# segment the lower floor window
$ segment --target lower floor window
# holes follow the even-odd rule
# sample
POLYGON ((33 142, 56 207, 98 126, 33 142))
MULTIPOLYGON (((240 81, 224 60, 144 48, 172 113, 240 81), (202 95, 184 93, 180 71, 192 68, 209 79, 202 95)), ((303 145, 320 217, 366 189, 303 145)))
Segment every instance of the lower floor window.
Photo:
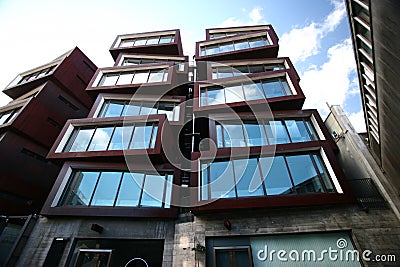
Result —
POLYGON ((236 159, 228 161, 201 162, 201 174, 199 178, 199 200, 205 200, 223 198, 232 198, 258 196, 265 196, 295 194, 326 193, 336 192, 319 153, 313 152, 313 153, 290 155, 281 155, 266 157, 243 159, 236 159))
POLYGON ((160 174, 133 172, 109 171, 75 171, 71 176, 70 180, 60 202, 60 206, 114 206, 121 207, 125 206, 130 207, 158 207, 169 208, 170 204, 172 187, 173 174, 160 174))
POLYGON ((251 251, 249 246, 246 246, 242 247, 222 247, 214 248, 214 266, 223 267, 236 267, 253 266, 251 256, 251 251))

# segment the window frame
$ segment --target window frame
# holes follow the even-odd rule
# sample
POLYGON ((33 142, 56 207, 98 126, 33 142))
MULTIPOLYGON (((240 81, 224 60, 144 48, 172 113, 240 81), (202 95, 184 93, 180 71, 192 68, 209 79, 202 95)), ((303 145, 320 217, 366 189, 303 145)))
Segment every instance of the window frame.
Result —
MULTIPOLYGON (((217 266, 217 257, 216 257, 218 252, 221 251, 235 252, 236 251, 247 251, 249 259, 249 267, 253 267, 254 265, 252 255, 251 247, 250 245, 248 246, 232 246, 220 247, 214 246, 213 249, 213 262, 215 267, 217 266)), ((230 256, 230 267, 239 267, 236 263, 236 262, 235 258, 231 255, 230 256), (233 263, 232 261, 233 258, 233 263)))

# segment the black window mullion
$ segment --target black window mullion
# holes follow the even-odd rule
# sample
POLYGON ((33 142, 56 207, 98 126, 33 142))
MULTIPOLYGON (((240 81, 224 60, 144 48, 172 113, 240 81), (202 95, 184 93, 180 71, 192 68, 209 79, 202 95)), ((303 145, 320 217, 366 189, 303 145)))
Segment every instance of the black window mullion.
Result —
POLYGON ((92 135, 89 142, 88 143, 88 144, 85 149, 84 151, 87 151, 90 146, 91 143, 96 132, 98 128, 97 126, 96 126, 92 135))
POLYGON ((315 130, 313 129, 310 129, 310 127, 313 127, 311 120, 305 119, 303 119, 303 122, 308 133, 310 137, 310 141, 311 140, 315 141, 316 140, 313 134, 312 135, 312 130, 314 130, 315 135, 317 136, 317 134, 315 130), (308 122, 310 123, 307 123, 308 122))
MULTIPOLYGON (((237 187, 237 185, 236 180, 237 182, 236 175, 234 165, 234 160, 230 161, 232 162, 232 169, 233 173, 234 185, 235 193, 235 197, 238 198, 237 187)), ((229 166, 229 161, 228 163, 228 168, 229 166)), ((229 192, 230 191, 226 192, 229 193, 229 192)))
POLYGON ((117 193, 113 204, 113 207, 115 207, 116 203, 117 200, 120 192, 120 188, 122 184, 122 182, 124 175, 125 172, 121 172, 121 176, 119 184, 117 189, 117 193))
POLYGON ((261 158, 257 158, 257 164, 259 171, 261 184, 263 189, 264 195, 265 196, 267 196, 267 193, 264 181, 264 177, 261 166, 260 159, 261 158))
MULTIPOLYGON (((267 121, 268 123, 271 121, 267 120, 269 121, 263 119, 262 121, 261 119, 262 125, 262 126, 265 136, 266 142, 269 146, 270 144, 268 133, 266 129, 267 121)), ((270 125, 269 123, 268 125, 270 125)))
POLYGON ((124 111, 127 107, 127 101, 124 101, 124 105, 120 113, 120 118, 124 113, 124 111))
POLYGON ((264 86, 265 84, 264 85, 264 80, 259 80, 260 83, 262 88, 261 87, 262 91, 262 95, 263 94, 265 99, 267 99, 267 97, 264 86))
POLYGON ((292 176, 292 174, 289 167, 286 157, 286 155, 283 155, 284 160, 286 167, 287 170, 289 174, 290 179, 292 184, 292 188, 293 192, 297 194, 297 191, 294 184, 294 180, 292 176))
POLYGON ((282 77, 279 77, 279 81, 281 88, 281 89, 286 97, 287 95, 287 93, 283 85, 283 80, 287 81, 285 80, 287 79, 283 79, 282 77))
POLYGON ((114 84, 115 86, 117 84, 120 77, 121 73, 118 73, 118 77, 114 84))
POLYGON ((73 190, 77 183, 77 178, 81 171, 73 171, 69 181, 68 181, 61 198, 60 199, 59 204, 62 203, 68 203, 71 199, 74 193, 74 190, 73 190))
POLYGON ((132 132, 130 137, 129 140, 128 144, 127 149, 130 149, 130 147, 133 137, 136 127, 136 125, 135 124, 131 125, 133 126, 132 132))
POLYGON ((290 143, 293 143, 292 139, 289 132, 286 124, 286 120, 279 120, 283 122, 283 125, 289 138, 290 143))
POLYGON ((249 144, 248 140, 247 131, 245 129, 245 122, 241 120, 241 126, 244 139, 245 145, 247 147, 249 147, 248 142, 249 144))
POLYGON ((168 178, 168 176, 167 172, 164 176, 165 181, 164 182, 163 196, 162 203, 162 208, 166 207, 165 206, 166 192, 168 181, 167 176, 168 178))
POLYGON ((108 150, 111 143, 111 141, 115 132, 117 125, 114 125, 113 131, 112 132, 110 138, 106 147, 106 152, 108 150))
MULTIPOLYGON (((150 135, 149 144, 148 142, 147 148, 150 148, 150 146, 152 142, 154 129, 155 129, 155 123, 152 123, 152 129, 150 135)), ((145 126, 147 126, 146 124, 145 126)))
POLYGON ((150 82, 149 81, 150 76, 151 72, 151 70, 148 70, 147 72, 147 76, 146 83, 150 82))
POLYGON ((322 174, 321 174, 317 165, 314 159, 313 155, 317 155, 313 153, 312 153, 310 154, 309 155, 309 156, 311 159, 313 165, 316 171, 321 184, 323 188, 325 193, 329 192, 328 191, 322 177, 322 174))
POLYGON ((88 206, 91 206, 92 201, 98 185, 102 172, 99 172, 99 175, 98 175, 96 183, 91 196, 90 199, 88 206))
POLYGON ((143 195, 144 190, 144 186, 147 178, 147 174, 144 174, 142 183, 141 188, 139 199, 138 203, 138 207, 141 207, 141 203, 143 195))
POLYGON ((67 142, 65 146, 62 151, 64 152, 68 152, 71 148, 75 141, 77 136, 78 136, 79 132, 81 128, 82 127, 77 127, 77 129, 76 130, 74 126, 74 129, 71 134, 68 141, 67 142))
POLYGON ((211 173, 210 170, 212 162, 211 162, 207 168, 207 188, 208 200, 212 199, 211 198, 211 181, 210 183, 211 179, 210 177, 211 173))
POLYGON ((111 100, 108 100, 104 101, 104 103, 102 109, 100 111, 99 115, 102 117, 104 117, 106 113, 107 112, 111 102, 111 100))
MULTIPOLYGON (((226 146, 225 137, 225 133, 224 129, 223 124, 218 123, 221 127, 221 132, 222 144, 225 149, 226 146)), ((218 145, 218 139, 217 141, 217 147, 218 145)), ((217 130, 217 127, 216 128, 217 130)))

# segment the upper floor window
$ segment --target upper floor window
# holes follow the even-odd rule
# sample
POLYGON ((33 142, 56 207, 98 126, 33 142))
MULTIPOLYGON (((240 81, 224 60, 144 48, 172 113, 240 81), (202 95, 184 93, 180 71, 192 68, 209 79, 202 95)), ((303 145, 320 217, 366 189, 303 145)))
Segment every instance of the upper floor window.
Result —
POLYGON ((59 203, 59 206, 100 206, 123 207, 149 207, 170 208, 172 185, 173 174, 169 173, 160 174, 156 173, 113 171, 88 171, 80 170, 73 172, 59 203))
POLYGON ((318 137, 310 121, 305 119, 287 119, 283 120, 261 120, 229 121, 218 123, 216 124, 217 142, 217 148, 230 147, 236 147, 259 146, 303 142, 318 140, 318 137))
POLYGON ((336 192, 327 170, 319 154, 314 152, 312 153, 293 155, 283 155, 245 159, 236 159, 229 161, 219 161, 213 162, 201 161, 202 170, 199 179, 199 200, 205 200, 223 198, 237 198, 242 197, 265 196, 320 193, 327 193, 336 192))
POLYGON ((184 71, 185 67, 185 63, 183 62, 176 61, 172 59, 161 59, 153 58, 155 59, 149 58, 124 58, 124 59, 121 64, 121 66, 132 66, 145 64, 160 63, 171 62, 175 62, 175 65, 178 71, 184 71))
POLYGON ((155 102, 140 100, 136 101, 120 100, 106 100, 101 109, 97 117, 109 117, 132 116, 146 115, 157 114, 166 114, 168 120, 173 121, 179 121, 179 116, 180 108, 177 102, 173 102, 163 101, 155 102))
POLYGON ((200 47, 200 56, 203 56, 210 55, 235 51, 252 48, 255 48, 269 45, 269 42, 266 37, 251 37, 253 38, 249 38, 237 40, 215 44, 205 45, 200 47))
POLYGON ((19 82, 18 83, 18 84, 40 78, 48 74, 53 71, 56 66, 57 65, 53 65, 53 66, 48 67, 37 71, 23 76, 19 82))
POLYGON ((201 106, 207 106, 227 103, 231 103, 235 102, 257 100, 261 99, 279 97, 283 96, 292 95, 292 92, 285 78, 283 77, 274 78, 259 80, 255 80, 252 82, 242 82, 237 84, 231 85, 225 87, 219 86, 212 86, 200 89, 200 101, 201 106))
POLYGON ((150 70, 144 70, 130 71, 120 72, 104 73, 99 82, 97 86, 109 86, 120 85, 135 84, 148 83, 163 82, 167 81, 168 77, 168 69, 152 69, 150 70))
POLYGON ((161 36, 152 36, 146 37, 130 38, 121 40, 119 47, 128 47, 139 46, 150 45, 163 44, 170 43, 174 42, 174 35, 163 35, 161 36))
POLYGON ((158 127, 157 123, 133 123, 135 124, 124 125, 90 126, 85 127, 83 126, 75 128, 63 150, 63 152, 73 152, 96 151, 116 150, 137 149, 143 149, 154 148, 155 144, 158 127))
POLYGON ((274 63, 272 64, 258 64, 230 66, 222 66, 212 67, 212 79, 216 79, 232 77, 237 76, 248 75, 254 73, 259 73, 268 71, 272 71, 285 69, 285 65, 282 63, 274 63))
POLYGON ((221 38, 234 36, 242 34, 246 34, 254 32, 255 31, 237 31, 233 32, 226 32, 210 33, 209 36, 210 39, 217 39, 221 38))
POLYGON ((18 108, 16 109, 10 110, 3 112, 0 113, 0 125, 11 122, 19 113, 20 112, 20 108, 18 108))

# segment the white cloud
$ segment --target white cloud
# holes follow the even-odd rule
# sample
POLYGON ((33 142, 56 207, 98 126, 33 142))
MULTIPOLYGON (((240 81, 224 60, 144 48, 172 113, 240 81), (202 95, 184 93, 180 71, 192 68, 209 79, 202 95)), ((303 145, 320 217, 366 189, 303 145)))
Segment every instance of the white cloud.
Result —
POLYGON ((329 110, 326 103, 333 104, 343 105, 349 92, 351 92, 354 85, 354 82, 352 76, 356 71, 351 40, 350 38, 339 44, 335 45, 328 49, 327 55, 328 59, 321 67, 314 66, 301 74, 302 79, 300 83, 306 97, 305 108, 317 108, 321 113, 326 114, 329 110))
POLYGON ((348 117, 356 132, 361 133, 366 132, 366 128, 365 123, 363 110, 360 110, 360 111, 353 113, 349 114, 348 117))
POLYGON ((283 34, 280 40, 280 55, 290 57, 293 62, 304 61, 309 57, 318 54, 321 46, 321 39, 327 35, 330 32, 334 31, 335 29, 346 15, 346 10, 343 2, 333 1, 334 9, 326 18, 322 23, 318 23, 312 22, 308 25, 302 28, 294 28, 288 33, 283 34))
MULTIPOLYGON (((262 24, 266 24, 267 23, 264 19, 263 15, 261 13, 263 9, 264 8, 259 7, 255 7, 247 14, 248 16, 248 20, 244 21, 240 19, 232 17, 230 17, 217 26, 222 28, 227 27, 232 27, 248 25, 262 24)), ((244 11, 246 10, 241 10, 244 11)))

